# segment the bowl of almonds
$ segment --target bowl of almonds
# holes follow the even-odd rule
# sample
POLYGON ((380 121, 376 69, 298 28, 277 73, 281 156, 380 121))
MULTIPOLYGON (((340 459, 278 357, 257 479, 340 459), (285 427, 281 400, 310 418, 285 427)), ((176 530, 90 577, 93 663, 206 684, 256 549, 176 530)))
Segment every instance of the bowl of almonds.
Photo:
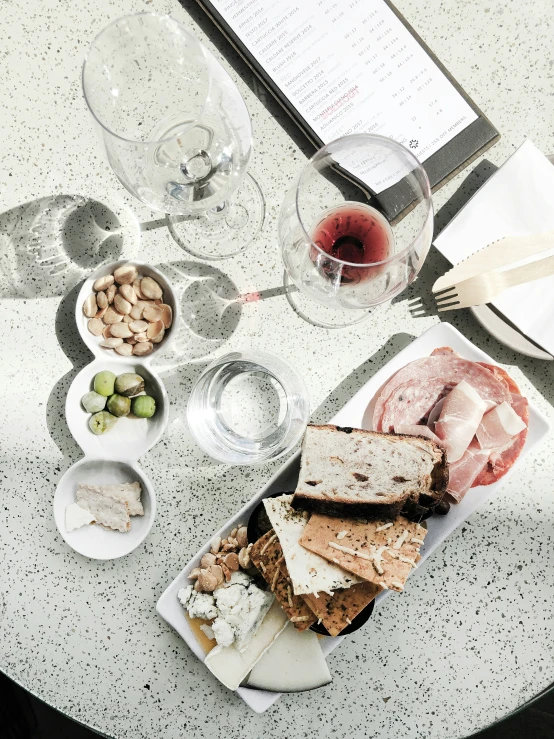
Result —
POLYGON ((156 268, 130 261, 120 261, 103 266, 85 281, 77 299, 76 312, 77 325, 84 341, 95 355, 105 352, 113 356, 130 357, 145 357, 154 353, 167 343, 175 332, 178 319, 178 307, 173 290, 165 276, 156 268))

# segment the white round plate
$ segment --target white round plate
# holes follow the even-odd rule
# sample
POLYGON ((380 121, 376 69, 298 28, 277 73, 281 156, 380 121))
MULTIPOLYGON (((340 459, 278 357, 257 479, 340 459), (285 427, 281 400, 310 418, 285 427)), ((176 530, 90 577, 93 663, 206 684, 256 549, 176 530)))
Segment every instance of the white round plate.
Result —
POLYGON ((112 356, 96 360, 82 369, 72 382, 66 397, 66 419, 72 435, 88 458, 116 460, 136 460, 154 446, 163 435, 169 419, 169 405, 165 387, 155 373, 141 362, 134 361, 130 358, 112 356), (117 376, 124 373, 137 373, 145 379, 145 393, 152 396, 156 402, 156 411, 153 417, 147 419, 131 416, 118 418, 115 426, 102 435, 95 435, 90 429, 88 424, 92 415, 83 408, 81 400, 84 395, 93 389, 93 380, 95 375, 102 370, 109 370, 117 376))
POLYGON ((518 330, 509 325, 502 317, 486 305, 482 305, 469 308, 479 323, 493 336, 502 343, 515 351, 534 358, 550 361, 554 359, 551 355, 534 344, 529 340, 518 330))
MULTIPOLYGON (((486 305, 469 308, 479 323, 493 336, 499 341, 513 350, 528 356, 549 361, 553 361, 554 357, 533 343, 528 339, 517 329, 508 324, 501 316, 486 305)), ((554 165, 554 155, 550 155, 546 158, 554 165)))
POLYGON ((54 500, 54 516, 57 527, 64 541, 78 553, 91 559, 104 560, 115 559, 129 554, 143 542, 152 527, 156 510, 156 499, 152 484, 138 466, 132 463, 85 458, 79 461, 66 471, 57 487, 54 500), (142 494, 141 498, 144 509, 144 516, 131 516, 131 530, 124 533, 107 529, 97 524, 87 525, 68 533, 65 526, 65 511, 67 506, 76 502, 76 491, 78 482, 96 485, 118 484, 139 481, 142 487, 142 494))

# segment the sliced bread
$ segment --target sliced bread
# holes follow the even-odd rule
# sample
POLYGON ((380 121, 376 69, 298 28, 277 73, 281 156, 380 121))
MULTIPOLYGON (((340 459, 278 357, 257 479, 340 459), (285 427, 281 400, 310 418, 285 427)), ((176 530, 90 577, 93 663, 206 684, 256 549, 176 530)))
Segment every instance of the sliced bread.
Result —
POLYGON ((448 469, 444 449, 427 438, 380 433, 347 427, 309 425, 303 440, 300 475, 292 503, 293 508, 322 513, 333 516, 356 517, 372 520, 381 519, 392 520, 403 511, 412 518, 409 511, 416 511, 416 519, 424 518, 423 511, 442 501, 448 482, 448 469))

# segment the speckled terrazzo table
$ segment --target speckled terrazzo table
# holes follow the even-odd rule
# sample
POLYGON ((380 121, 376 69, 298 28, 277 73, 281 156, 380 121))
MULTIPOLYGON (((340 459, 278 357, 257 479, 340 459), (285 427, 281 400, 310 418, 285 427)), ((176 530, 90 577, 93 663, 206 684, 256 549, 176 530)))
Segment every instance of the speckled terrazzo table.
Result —
MULTIPOLYGON (((154 610, 157 598, 202 542, 257 490, 277 465, 245 470, 214 464, 195 448, 183 416, 190 385, 212 354, 232 348, 276 349, 301 371, 310 389, 315 418, 324 420, 399 349, 439 319, 410 317, 407 300, 426 292, 446 263, 433 251, 418 283, 392 304, 375 310, 375 320, 336 333, 316 328, 295 316, 283 295, 245 306, 232 325, 218 331, 208 324, 194 342, 184 336, 173 362, 166 363, 164 377, 171 400, 171 420, 164 439, 140 461, 158 491, 158 514, 150 537, 131 556, 103 564, 78 557, 66 546, 53 525, 52 500, 58 478, 82 454, 68 431, 62 411, 71 378, 90 360, 73 324, 76 284, 90 263, 82 257, 79 240, 92 215, 110 229, 110 210, 123 220, 130 209, 142 225, 139 258, 161 266, 172 280, 189 286, 203 276, 215 279, 224 298, 243 291, 272 289, 283 283, 274 222, 284 190, 311 150, 190 0, 183 9, 176 0, 62 1, 7 0, 1 4, 0 292, 3 324, 0 447, 0 669, 34 694, 75 719, 116 738, 297 737, 440 739, 465 737, 509 713, 554 681, 554 512, 552 439, 520 466, 508 485, 437 551, 401 597, 390 598, 368 627, 343 643, 329 658, 334 683, 319 691, 282 698, 266 715, 254 715, 241 700, 221 687, 154 610), (252 115, 256 146, 251 168, 263 187, 269 211, 265 229, 254 248, 239 258, 208 267, 182 253, 155 215, 125 193, 115 179, 94 136, 80 88, 80 65, 94 33, 117 16, 146 9, 172 13, 215 49, 239 85, 252 115), (77 269, 59 254, 60 212, 75 222, 62 230, 61 243, 80 265, 77 269)), ((504 135, 485 158, 500 165, 528 135, 545 153, 554 152, 554 105, 551 48, 554 8, 550 0, 521 3, 514 0, 398 0, 400 9, 504 135)), ((513 354, 487 335, 467 313, 452 316, 453 325, 506 366, 531 399, 552 418, 554 366, 513 354)), ((440 229, 491 168, 479 161, 435 195, 440 229)), ((132 252, 135 244, 117 242, 115 248, 132 252)))

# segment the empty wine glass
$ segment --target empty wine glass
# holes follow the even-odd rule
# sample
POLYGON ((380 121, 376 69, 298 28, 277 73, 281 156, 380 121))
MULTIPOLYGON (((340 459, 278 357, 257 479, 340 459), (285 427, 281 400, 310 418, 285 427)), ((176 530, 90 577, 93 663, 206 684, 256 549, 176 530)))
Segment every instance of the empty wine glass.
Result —
POLYGON ((202 258, 215 259, 231 256, 246 249, 262 227, 264 216, 264 200, 258 185, 246 172, 252 149, 252 133, 249 115, 239 91, 225 70, 205 47, 179 23, 168 16, 143 13, 116 20, 96 37, 86 57, 82 75, 84 96, 102 137, 110 165, 121 183, 135 196, 153 209, 167 213, 171 234, 188 251, 202 258))
POLYGON ((346 326, 367 318, 371 307, 392 299, 416 278, 429 249, 433 231, 433 210, 430 186, 426 173, 414 155, 403 146, 386 137, 368 134, 355 134, 338 139, 320 149, 307 163, 283 202, 278 223, 279 237, 286 273, 287 297, 297 312, 312 323, 326 327, 346 326), (403 203, 409 204, 410 210, 398 218, 386 215, 395 211, 391 192, 400 192, 403 203))

